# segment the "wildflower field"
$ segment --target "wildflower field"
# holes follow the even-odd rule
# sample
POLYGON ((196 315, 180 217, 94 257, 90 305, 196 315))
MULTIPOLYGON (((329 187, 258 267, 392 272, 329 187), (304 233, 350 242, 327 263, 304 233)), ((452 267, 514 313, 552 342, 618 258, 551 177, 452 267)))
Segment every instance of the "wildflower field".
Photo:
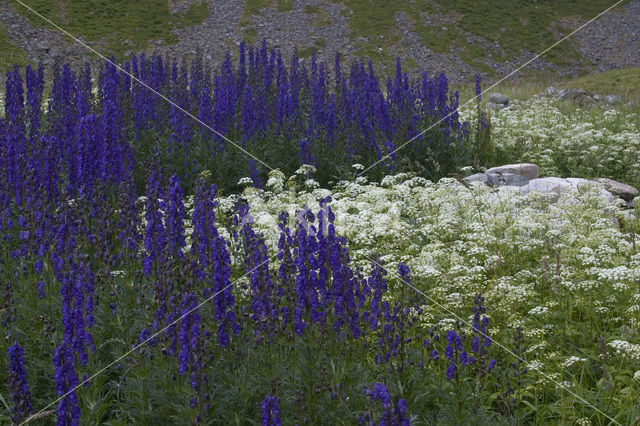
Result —
POLYGON ((640 255, 635 230, 640 228, 639 214, 623 214, 622 201, 604 199, 598 184, 548 197, 461 180, 459 174, 510 162, 534 161, 547 176, 608 177, 639 187, 640 120, 632 108, 579 109, 541 96, 488 114, 480 101, 463 108, 444 75, 407 76, 398 60, 396 74, 381 84, 371 66, 357 61, 344 71, 338 55, 331 66, 316 61, 284 63, 278 51, 241 45, 236 63, 229 58, 217 70, 197 60, 190 64, 156 56, 135 56, 120 69, 107 61, 102 69, 56 67, 48 84, 43 67, 7 71, 0 128, 0 314, 3 336, 0 360, 0 421, 9 424, 383 424, 631 424, 640 422, 640 255))

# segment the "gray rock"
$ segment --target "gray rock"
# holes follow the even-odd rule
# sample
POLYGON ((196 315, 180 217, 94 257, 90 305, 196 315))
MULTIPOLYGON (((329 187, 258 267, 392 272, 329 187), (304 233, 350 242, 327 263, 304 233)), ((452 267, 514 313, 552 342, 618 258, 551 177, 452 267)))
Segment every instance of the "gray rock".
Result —
POLYGON ((545 89, 545 93, 548 97, 549 96, 553 97, 558 95, 558 90, 553 86, 549 86, 545 89))
MULTIPOLYGON (((581 178, 566 178, 567 183, 568 182, 579 191, 583 188, 589 186, 594 185, 603 186, 602 183, 581 178)), ((605 202, 609 203, 614 201, 616 197, 612 193, 605 189, 601 187, 601 197, 605 202)))
POLYGON ((628 210, 625 210, 621 212, 622 218, 625 225, 629 225, 632 222, 636 220, 637 216, 632 211, 628 210))
POLYGON ((48 41, 46 40, 40 40, 36 45, 36 47, 45 51, 46 52, 48 52, 50 50, 50 46, 48 41))
POLYGON ((505 108, 506 106, 502 104, 497 104, 492 102, 488 102, 486 105, 487 110, 500 110, 505 108))
POLYGON ((512 173, 503 173, 498 172, 494 173, 485 173, 488 179, 488 183, 494 186, 512 186, 521 187, 528 184, 529 180, 521 175, 512 173))
POLYGON ((519 175, 529 180, 537 179, 539 176, 539 168, 536 164, 530 163, 519 163, 515 164, 511 164, 490 168, 484 172, 488 174, 495 173, 500 173, 504 174, 507 173, 519 175))
POLYGON ((469 183, 474 182, 481 182, 486 184, 488 182, 488 178, 486 174, 484 173, 477 173, 463 178, 463 180, 469 183))
POLYGON ((508 105, 509 101, 508 97, 502 94, 498 93, 492 93, 490 97, 490 102, 497 104, 508 105))
POLYGON ((620 102, 620 98, 618 96, 614 95, 606 95, 605 98, 606 102, 610 104, 615 104, 620 102))
POLYGON ((624 200, 628 202, 634 199, 639 193, 638 189, 634 188, 633 186, 618 182, 614 180, 606 178, 599 178, 595 181, 602 183, 607 190, 613 194, 624 200))
POLYGON ((525 195, 531 192, 550 193, 558 194, 567 192, 568 188, 572 185, 564 179, 556 177, 544 177, 546 178, 541 178, 530 180, 528 184, 521 187, 521 194, 525 195))

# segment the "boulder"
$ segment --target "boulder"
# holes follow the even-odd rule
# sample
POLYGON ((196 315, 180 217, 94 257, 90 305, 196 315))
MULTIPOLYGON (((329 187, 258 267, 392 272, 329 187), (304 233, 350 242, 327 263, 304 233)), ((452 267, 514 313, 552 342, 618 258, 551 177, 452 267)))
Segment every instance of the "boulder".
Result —
POLYGON ((614 95, 606 95, 605 98, 606 102, 610 104, 616 104, 616 103, 620 102, 620 98, 618 96, 614 95))
POLYGON ((491 174, 506 174, 506 173, 519 175, 529 180, 537 179, 539 176, 539 168, 536 164, 528 163, 519 163, 517 164, 511 164, 495 167, 489 169, 484 173, 491 174))
MULTIPOLYGON (((601 183, 581 178, 566 178, 565 180, 568 182, 579 191, 583 187, 593 185, 602 185, 601 183)), ((612 193, 605 189, 601 187, 601 196, 605 202, 609 203, 614 201, 615 197, 612 193)))
POLYGON ((488 182, 488 178, 486 174, 484 173, 477 173, 463 178, 463 180, 469 183, 474 182, 481 182, 486 184, 488 182))
POLYGON ((509 101, 508 97, 502 94, 498 93, 495 93, 491 94, 490 99, 489 99, 491 103, 504 105, 504 106, 508 105, 509 101))
POLYGON ((492 102, 488 102, 486 105, 487 110, 500 110, 505 108, 506 106, 506 105, 494 103, 492 102))
POLYGON ((556 177, 544 177, 546 178, 541 178, 530 180, 528 184, 521 187, 520 189, 523 196, 531 192, 550 193, 559 194, 567 191, 571 184, 564 179, 556 177))
POLYGON ((505 173, 495 172, 493 173, 485 173, 488 179, 488 184, 495 186, 510 186, 521 187, 528 184, 529 180, 523 176, 518 174, 510 173, 505 173))
POLYGON ((625 210, 621 212, 622 221, 623 221, 622 225, 627 225, 627 226, 632 223, 636 220, 636 216, 633 211, 627 210, 625 210))
POLYGON ((606 190, 628 202, 634 199, 638 195, 639 191, 632 186, 622 183, 616 181, 611 179, 605 178, 599 178, 595 181, 602 183, 606 190))

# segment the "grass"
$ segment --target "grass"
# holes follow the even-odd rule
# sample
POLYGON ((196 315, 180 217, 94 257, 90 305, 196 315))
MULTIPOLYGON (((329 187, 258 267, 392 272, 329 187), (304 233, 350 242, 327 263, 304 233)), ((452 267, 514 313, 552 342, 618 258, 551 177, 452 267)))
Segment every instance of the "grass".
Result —
POLYGON ((249 45, 253 45, 255 43, 257 36, 257 30, 255 27, 251 27, 247 29, 246 28, 245 33, 243 39, 245 43, 249 45))
POLYGON ((16 64, 22 67, 27 63, 27 56, 24 50, 12 44, 9 40, 5 27, 0 22, 0 72, 3 73, 15 64, 16 64))
POLYGON ((203 1, 198 4, 192 4, 186 12, 179 17, 175 23, 176 27, 182 28, 183 27, 193 26, 197 25, 201 23, 208 17, 209 13, 209 9, 207 1, 203 1))
POLYGON ((322 9, 319 6, 315 5, 306 5, 304 8, 305 13, 311 14, 315 14, 319 13, 322 9))
POLYGON ((278 0, 277 6, 279 11, 284 12, 290 11, 293 10, 293 0, 278 0))
MULTIPOLYGON (((122 40, 128 39, 132 41, 134 46, 146 46, 150 39, 163 39, 165 44, 177 43, 177 37, 173 34, 172 29, 201 23, 208 16, 208 7, 206 1, 193 5, 183 14, 173 15, 169 12, 167 1, 159 0, 143 0, 134 2, 123 0, 104 1, 100 0, 60 0, 61 8, 57 7, 55 2, 48 0, 33 0, 28 4, 36 11, 54 22, 59 23, 72 34, 84 37, 89 40, 102 43, 101 47, 118 56, 131 48, 122 44, 122 40)), ((38 26, 48 26, 42 19, 17 3, 16 10, 38 26)))
POLYGON ((602 73, 589 75, 577 78, 567 83, 567 87, 576 88, 582 88, 601 95, 606 95, 610 94, 617 95, 625 100, 633 102, 637 104, 640 103, 640 86, 638 83, 640 80, 640 67, 626 69, 614 70, 602 73))

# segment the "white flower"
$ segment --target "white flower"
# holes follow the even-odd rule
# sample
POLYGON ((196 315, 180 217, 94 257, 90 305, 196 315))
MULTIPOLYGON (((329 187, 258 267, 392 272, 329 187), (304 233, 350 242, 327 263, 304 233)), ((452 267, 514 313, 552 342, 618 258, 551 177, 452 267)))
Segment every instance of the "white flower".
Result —
POLYGON ((249 177, 243 177, 238 181, 238 185, 241 186, 249 186, 253 185, 253 180, 249 177))
POLYGON ((563 362, 563 366, 565 367, 569 367, 577 363, 580 363, 586 361, 586 358, 582 358, 575 356, 571 356, 571 357, 567 359, 563 362))
POLYGON ((541 315, 547 313, 549 309, 547 308, 549 307, 538 306, 534 308, 530 310, 529 310, 528 314, 531 315, 541 315))

